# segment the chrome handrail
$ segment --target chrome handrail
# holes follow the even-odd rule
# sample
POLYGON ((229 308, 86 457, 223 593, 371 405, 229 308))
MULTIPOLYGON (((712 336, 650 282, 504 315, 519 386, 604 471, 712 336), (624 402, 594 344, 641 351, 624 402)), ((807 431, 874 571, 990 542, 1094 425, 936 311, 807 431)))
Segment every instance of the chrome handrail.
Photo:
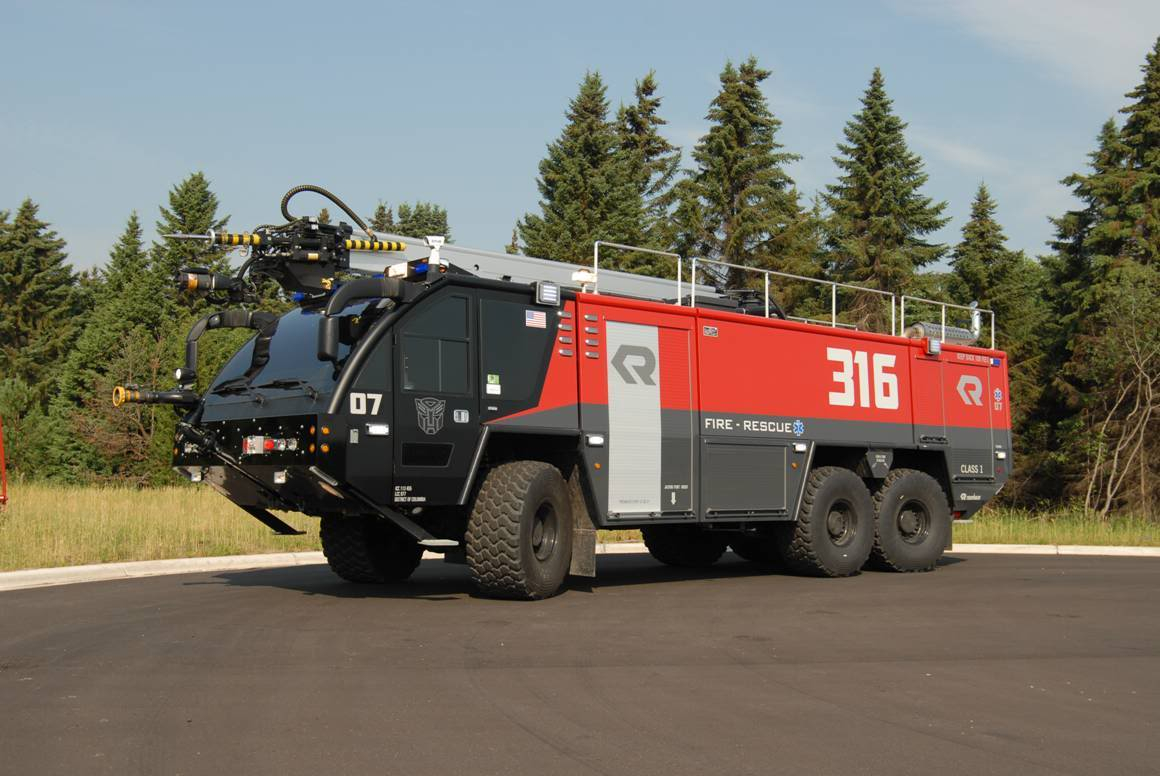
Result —
POLYGON ((990 322, 990 349, 994 350, 996 341, 995 320, 995 314, 993 310, 981 308, 974 306, 939 301, 908 295, 901 295, 900 315, 903 334, 905 330, 905 308, 907 300, 929 304, 940 308, 940 342, 945 342, 946 324, 946 311, 948 307, 967 311, 973 313, 988 313, 990 322))
POLYGON ((765 292, 765 315, 769 318, 769 277, 774 276, 812 283, 831 288, 831 319, 828 325, 834 328, 845 327, 837 321, 837 288, 844 288, 889 297, 891 310, 891 335, 898 333, 896 311, 897 297, 894 293, 852 284, 807 277, 768 269, 739 265, 724 261, 692 257, 692 306, 696 306, 696 270, 698 262, 712 265, 732 268, 764 275, 765 292))
POLYGON ((677 306, 682 305, 682 286, 683 260, 681 255, 677 253, 606 241, 596 240, 594 244, 593 273, 593 294, 599 294, 599 254, 601 246, 623 250, 672 257, 676 258, 677 262, 677 306))

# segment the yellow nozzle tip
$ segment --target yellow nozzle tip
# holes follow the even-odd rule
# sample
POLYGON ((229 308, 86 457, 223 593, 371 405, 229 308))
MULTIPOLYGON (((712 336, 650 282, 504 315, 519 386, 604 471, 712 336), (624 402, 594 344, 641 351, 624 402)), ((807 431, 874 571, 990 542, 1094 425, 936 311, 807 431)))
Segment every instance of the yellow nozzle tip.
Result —
POLYGON ((119 407, 124 403, 126 390, 120 386, 114 386, 112 393, 112 403, 114 407, 119 407))

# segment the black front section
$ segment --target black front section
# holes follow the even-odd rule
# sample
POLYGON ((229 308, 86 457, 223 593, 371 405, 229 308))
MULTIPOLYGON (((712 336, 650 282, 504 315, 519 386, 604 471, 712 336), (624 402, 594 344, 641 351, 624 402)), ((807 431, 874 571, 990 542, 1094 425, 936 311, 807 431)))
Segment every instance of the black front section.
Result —
POLYGON ((319 313, 295 309, 278 320, 264 364, 256 364, 253 339, 239 350, 214 381, 201 404, 186 419, 188 434, 180 431, 173 465, 188 475, 211 483, 238 505, 300 511, 307 514, 364 513, 377 507, 418 514, 428 507, 465 504, 482 452, 486 421, 533 407, 538 403, 558 323, 554 308, 536 305, 529 286, 448 275, 423 287, 423 292, 406 304, 378 300, 346 309, 338 358, 333 362, 318 357, 319 313))

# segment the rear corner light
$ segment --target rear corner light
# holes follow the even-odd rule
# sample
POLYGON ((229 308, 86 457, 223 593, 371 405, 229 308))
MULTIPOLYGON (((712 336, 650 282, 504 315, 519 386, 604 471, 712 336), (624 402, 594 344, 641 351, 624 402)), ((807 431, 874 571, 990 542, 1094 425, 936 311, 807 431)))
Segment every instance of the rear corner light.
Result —
POLYGON ((996 451, 996 458, 999 460, 1005 460, 1007 457, 1007 453, 1004 451, 996 451))
POLYGON ((587 435, 587 445, 590 447, 603 447, 605 444, 605 438, 603 435, 593 434, 587 435))
POLYGON ((795 442, 794 445, 794 453, 803 453, 807 452, 808 448, 808 444, 803 442, 795 442))
POLYGON ((271 437, 258 435, 244 437, 242 441, 242 455, 259 455, 276 452, 293 452, 299 450, 299 440, 295 438, 271 437))
POLYGON ((273 472, 273 480, 274 484, 278 485, 282 485, 286 484, 288 476, 287 470, 281 470, 273 472))

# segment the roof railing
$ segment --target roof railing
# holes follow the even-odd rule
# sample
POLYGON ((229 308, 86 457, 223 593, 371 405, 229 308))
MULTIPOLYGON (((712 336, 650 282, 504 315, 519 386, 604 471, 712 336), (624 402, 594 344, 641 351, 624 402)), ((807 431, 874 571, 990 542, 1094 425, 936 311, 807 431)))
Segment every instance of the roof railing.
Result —
POLYGON ((837 300, 838 289, 842 288, 889 297, 891 314, 891 335, 899 333, 897 326, 896 303, 897 297, 893 293, 851 284, 819 279, 766 269, 744 266, 722 261, 693 257, 692 262, 692 272, 694 283, 691 305, 696 306, 696 290, 695 283, 697 267, 699 263, 751 272, 763 275, 765 306, 765 317, 769 317, 770 309, 769 303, 770 277, 780 277, 814 284, 829 288, 831 300, 831 313, 829 321, 808 320, 807 322, 830 326, 834 328, 858 328, 854 325, 840 323, 837 318, 838 309, 837 300))
POLYGON ((902 295, 900 301, 901 334, 906 332, 906 305, 907 301, 922 303, 936 307, 940 309, 939 338, 941 343, 946 341, 947 322, 947 308, 962 310, 970 312, 972 316, 971 332, 977 340, 979 334, 976 316, 985 313, 989 315, 990 327, 990 349, 994 350, 996 341, 995 334, 995 314, 993 310, 980 308, 975 305, 963 305, 954 303, 944 302, 908 295, 902 295))
POLYGON ((597 240, 594 244, 593 265, 593 293, 599 294, 599 260, 601 247, 611 248, 624 251, 671 257, 676 259, 677 265, 676 288, 677 286, 676 305, 682 305, 682 287, 683 259, 681 255, 677 253, 606 241, 597 240))

